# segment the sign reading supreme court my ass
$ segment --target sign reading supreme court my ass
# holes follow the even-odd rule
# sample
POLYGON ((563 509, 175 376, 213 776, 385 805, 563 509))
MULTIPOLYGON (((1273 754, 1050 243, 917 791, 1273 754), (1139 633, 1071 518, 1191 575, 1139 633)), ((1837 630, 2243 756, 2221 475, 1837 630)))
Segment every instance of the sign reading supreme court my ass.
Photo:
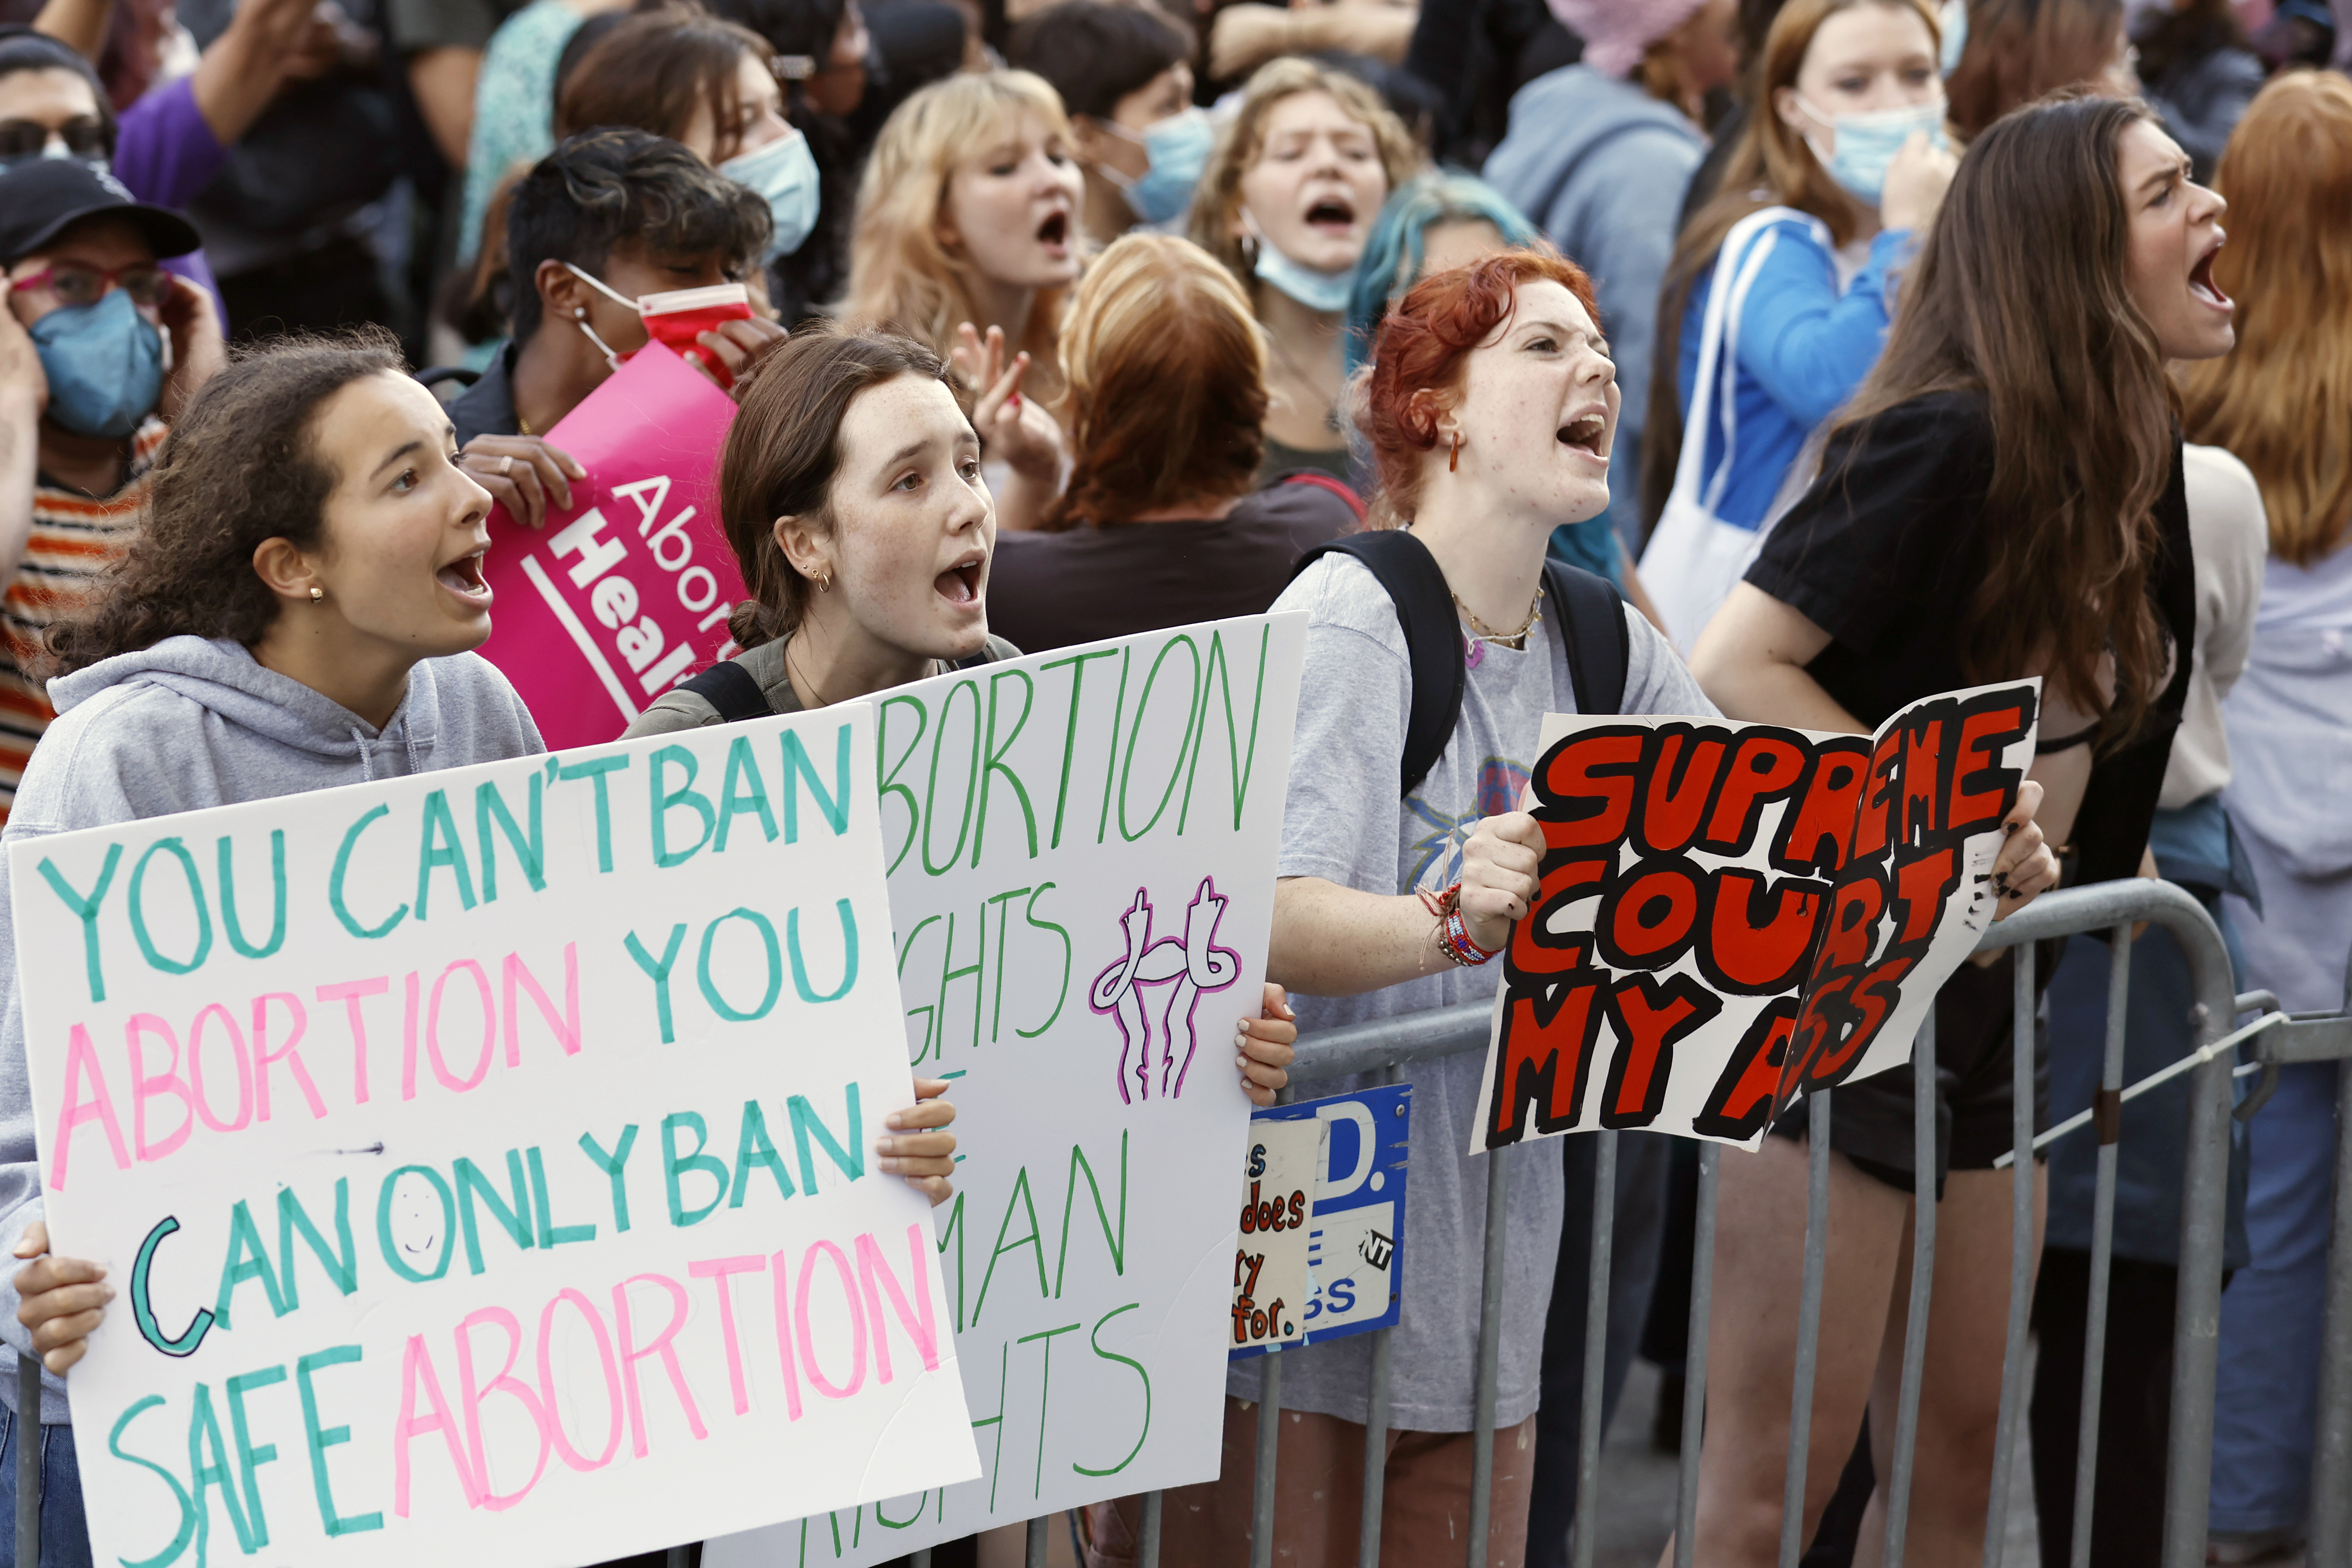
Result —
POLYGON ((1218 1471, 1236 1233, 1236 1184, 1251 1121, 1234 1062, 1236 1021, 1259 1011, 1306 616, 1290 613, 1184 627, 965 669, 877 698, 881 812, 908 1057, 919 1073, 948 1077, 960 1107, 957 1196, 939 1212, 940 1260, 981 1458, 980 1479, 945 1488, 910 1484, 886 1500, 709 1543, 706 1568, 873 1564, 938 1542, 1110 1497, 1206 1479, 1218 1471))
POLYGON ((17 843, 10 861, 42 1179, 56 1249, 105 1262, 120 1294, 68 1383, 95 1553, 104 1563, 583 1563, 967 1478, 977 1468, 953 1336, 958 1309, 925 1199, 877 1164, 885 1116, 910 1100, 873 773, 875 710, 860 702, 803 716, 423 775, 17 843))

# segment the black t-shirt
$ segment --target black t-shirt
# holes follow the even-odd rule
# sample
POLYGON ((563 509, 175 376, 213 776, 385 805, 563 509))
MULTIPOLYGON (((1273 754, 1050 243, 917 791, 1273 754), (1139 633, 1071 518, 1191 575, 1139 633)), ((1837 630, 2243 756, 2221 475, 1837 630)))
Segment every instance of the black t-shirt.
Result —
POLYGON ((1306 550, 1357 527, 1358 512, 1336 487, 1311 481, 1278 482, 1244 498, 1225 519, 1075 527, 1063 532, 1000 532, 987 595, 989 628, 1030 654, 1175 626, 1265 612, 1287 584, 1294 563, 1306 550))
MULTIPOLYGON (((1995 456, 1990 415, 1979 396, 1952 392, 1912 399, 1832 438, 1823 456, 1822 476, 1778 524, 1746 576, 1748 583, 1807 616, 1832 639, 1807 668, 1826 692, 1864 723, 1874 727, 1908 701, 1975 684, 1961 667, 1966 619, 1985 565, 1981 520, 1995 456)), ((2187 693, 2197 614, 2184 478, 2176 436, 2168 484, 2155 508, 2163 548, 2149 580, 2148 594, 2176 651, 2172 679, 2153 703, 2139 736, 2095 763, 2074 833, 2079 881, 2131 876, 2137 868, 2187 693)))

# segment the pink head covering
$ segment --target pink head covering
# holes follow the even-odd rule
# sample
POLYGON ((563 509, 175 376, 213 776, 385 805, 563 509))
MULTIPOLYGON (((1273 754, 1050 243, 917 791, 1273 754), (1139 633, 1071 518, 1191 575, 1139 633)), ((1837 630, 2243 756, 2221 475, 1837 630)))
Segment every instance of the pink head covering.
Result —
POLYGON ((1585 41, 1582 61, 1610 77, 1626 79, 1639 64, 1650 45, 1678 28, 1698 10, 1705 0, 1549 0, 1549 10, 1561 25, 1585 41))

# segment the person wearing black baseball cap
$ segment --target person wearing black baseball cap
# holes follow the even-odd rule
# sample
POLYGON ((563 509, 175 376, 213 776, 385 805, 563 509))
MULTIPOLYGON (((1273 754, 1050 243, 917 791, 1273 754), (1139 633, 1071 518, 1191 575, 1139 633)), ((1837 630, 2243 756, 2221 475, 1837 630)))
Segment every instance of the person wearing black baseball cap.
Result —
POLYGON ((199 237, 188 221, 163 208, 140 204, 103 168, 75 158, 38 158, 0 172, 0 271, 6 309, 0 310, 0 591, 20 575, 38 592, 0 594, 0 823, 5 821, 16 780, 53 713, 43 684, 31 673, 46 627, 85 608, 100 574, 121 554, 138 523, 148 468, 175 413, 226 359, 221 330, 210 294, 160 269, 156 260, 194 250, 199 237))

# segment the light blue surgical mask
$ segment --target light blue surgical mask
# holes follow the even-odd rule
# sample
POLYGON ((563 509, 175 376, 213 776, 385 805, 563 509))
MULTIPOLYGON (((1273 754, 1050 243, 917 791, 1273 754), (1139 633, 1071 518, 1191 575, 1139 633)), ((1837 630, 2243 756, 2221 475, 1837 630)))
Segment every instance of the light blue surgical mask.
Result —
POLYGON ((1940 38, 1939 68, 1941 75, 1948 79, 1956 69, 1964 53, 1969 35, 1969 0, 1945 0, 1939 14, 1939 31, 1940 38))
POLYGON ((1196 107, 1160 120, 1139 133, 1108 120, 1100 122, 1108 132, 1142 146, 1149 161, 1146 174, 1134 178, 1107 165, 1097 165, 1097 172, 1119 189, 1140 220, 1154 226, 1169 223, 1185 213, 1212 150, 1215 132, 1207 111, 1196 107))
POLYGON ((1246 235, 1255 243, 1255 275, 1302 306, 1323 314, 1343 313, 1349 303, 1355 276, 1353 267, 1336 272, 1323 272, 1296 261, 1265 238, 1253 216, 1244 207, 1242 216, 1246 235))
POLYGON ((65 430, 93 437, 117 440, 131 435, 157 405, 163 379, 162 342, 158 330, 141 316, 129 293, 116 288, 93 305, 56 309, 31 325, 29 331, 48 385, 47 416, 65 430))
POLYGON ((1881 200, 1887 171, 1895 155, 1915 132, 1926 132, 1931 146, 1948 147, 1943 123, 1948 108, 1942 99, 1924 104, 1885 110, 1832 115, 1821 110, 1799 93, 1795 100, 1812 119, 1832 128, 1835 140, 1833 152, 1825 158, 1811 134, 1805 140, 1834 181, 1858 200, 1874 208, 1881 200))
POLYGON ((719 164, 718 173, 759 193, 768 203, 774 226, 765 262, 796 252, 806 240, 817 221, 820 201, 820 174, 805 137, 796 132, 719 164))

